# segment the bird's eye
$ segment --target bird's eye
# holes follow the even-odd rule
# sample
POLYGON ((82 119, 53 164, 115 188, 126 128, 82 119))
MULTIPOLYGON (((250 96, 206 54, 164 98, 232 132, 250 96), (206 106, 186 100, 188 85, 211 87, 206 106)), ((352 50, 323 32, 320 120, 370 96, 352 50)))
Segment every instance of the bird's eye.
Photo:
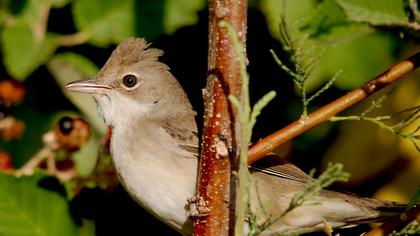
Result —
POLYGON ((123 76, 123 83, 125 87, 130 88, 134 87, 137 83, 137 77, 134 75, 130 74, 123 76))

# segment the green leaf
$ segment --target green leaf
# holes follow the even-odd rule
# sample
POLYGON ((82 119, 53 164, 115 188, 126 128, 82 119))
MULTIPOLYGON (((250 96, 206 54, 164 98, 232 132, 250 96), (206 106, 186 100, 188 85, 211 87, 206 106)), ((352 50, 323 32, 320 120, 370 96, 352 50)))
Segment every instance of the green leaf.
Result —
POLYGON ((64 53, 55 55, 52 59, 56 59, 61 61, 63 63, 67 64, 71 64, 75 67, 73 68, 76 69, 81 72, 84 76, 89 77, 94 75, 98 73, 99 72, 99 68, 92 62, 87 58, 79 54, 74 53, 70 52, 69 52, 64 53))
POLYGON ((51 34, 47 34, 43 40, 39 41, 35 41, 29 29, 23 25, 16 25, 16 26, 4 29, 2 33, 2 40, 4 53, 3 57, 6 68, 11 75, 18 79, 23 80, 39 66, 39 65, 44 64, 53 53, 58 46, 57 38, 51 34))
POLYGON ((99 70, 92 62, 80 55, 72 53, 64 53, 62 54, 56 55, 48 62, 47 67, 56 80, 66 97, 73 102, 85 116, 87 120, 97 132, 101 134, 105 132, 105 126, 97 113, 96 104, 90 95, 70 92, 64 89, 64 85, 72 81, 85 79, 89 76, 96 74, 99 70))
POLYGON ((80 230, 80 236, 95 236, 95 225, 94 221, 90 220, 83 219, 82 226, 80 230))
POLYGON ((45 184, 46 175, 38 173, 30 177, 25 176, 17 177, 0 172, 0 235, 15 236, 26 236, 30 235, 49 236, 70 236, 79 235, 79 230, 71 216, 66 198, 57 192, 41 187, 43 180, 45 184))
POLYGON ((420 200, 420 186, 418 186, 417 190, 412 197, 408 205, 407 204, 407 209, 410 209, 414 207, 420 200))
POLYGON ((404 1, 400 0, 339 0, 335 0, 342 8, 347 16, 352 20, 358 22, 365 22, 369 23, 373 25, 399 25, 403 24, 408 23, 408 17, 404 11, 404 1))
POLYGON ((78 172, 81 176, 88 176, 91 174, 95 167, 97 162, 98 157, 99 145, 99 138, 94 134, 86 144, 81 147, 81 149, 76 152, 72 155, 73 160, 74 160, 76 165, 75 165, 78 172))
POLYGON ((109 0, 105 1, 99 0, 76 0, 72 5, 72 9, 76 27, 80 31, 87 32, 90 36, 89 42, 98 46, 105 46, 111 43, 118 43, 128 37, 135 35, 135 19, 134 0, 109 0))
POLYGON ((267 19, 268 25, 272 34, 279 39, 280 37, 279 28, 280 18, 284 12, 286 20, 290 25, 303 20, 308 16, 311 15, 316 5, 317 0, 308 0, 290 1, 268 0, 259 0, 258 7, 263 12, 267 19))
POLYGON ((48 12, 49 12, 50 4, 49 0, 29 0, 28 2, 27 0, 23 11, 21 16, 22 16, 28 26, 34 31, 37 26, 37 25, 42 24, 43 19, 48 12))
POLYGON ((63 7, 72 1, 73 0, 51 0, 51 6, 55 8, 59 8, 63 7))
POLYGON ((372 32, 364 36, 360 36, 347 42, 336 45, 329 45, 322 43, 315 43, 318 47, 326 49, 319 60, 319 64, 307 83, 308 91, 318 87, 328 79, 333 77, 339 71, 343 71, 333 85, 345 90, 352 89, 359 86, 370 79, 386 70, 395 61, 393 53, 398 42, 394 35, 386 33, 376 32, 372 32))
MULTIPOLYGON (((297 1, 286 1, 285 9, 286 22, 290 29, 292 40, 300 46, 305 52, 315 49, 313 57, 320 55, 315 69, 308 80, 305 85, 307 92, 311 92, 318 88, 332 77, 339 71, 343 71, 339 78, 335 81, 334 85, 343 89, 352 89, 387 69, 394 60, 394 53, 398 43, 398 39, 391 34, 380 32, 376 30, 368 25, 349 21, 343 13, 339 5, 333 0, 325 0, 320 3, 316 4, 312 1, 306 0, 304 9, 291 11, 288 9, 294 9, 299 7, 294 5, 304 4, 297 1), (299 42, 309 34, 310 38, 302 43, 299 42)), ((275 0, 264 0, 265 4, 270 3, 267 7, 280 8, 282 4, 271 2, 275 0)), ((268 13, 274 10, 270 8, 264 10, 268 13)), ((277 9, 279 17, 282 11, 277 9)), ((276 23, 278 32, 279 19, 276 23)), ((274 16, 268 14, 269 18, 274 16)))
POLYGON ((368 26, 358 23, 350 22, 345 15, 338 4, 333 0, 325 0, 316 6, 313 11, 303 22, 302 26, 299 27, 299 30, 304 33, 309 35, 309 37, 324 40, 328 40, 339 41, 348 40, 349 38, 353 38, 361 32, 368 31, 368 26))
POLYGON ((163 33, 172 33, 178 28, 188 24, 194 24, 198 19, 196 12, 205 6, 205 0, 162 0, 146 1, 124 0, 109 0, 105 1, 101 0, 76 0, 72 6, 73 14, 75 20, 76 28, 90 35, 90 43, 99 46, 106 46, 111 43, 117 44, 128 37, 138 35, 146 38, 150 40, 163 33))
POLYGON ((165 8, 164 27, 166 33, 173 33, 177 29, 183 26, 188 25, 192 25, 198 21, 198 17, 197 12, 202 9, 205 5, 205 0, 165 0, 165 8))

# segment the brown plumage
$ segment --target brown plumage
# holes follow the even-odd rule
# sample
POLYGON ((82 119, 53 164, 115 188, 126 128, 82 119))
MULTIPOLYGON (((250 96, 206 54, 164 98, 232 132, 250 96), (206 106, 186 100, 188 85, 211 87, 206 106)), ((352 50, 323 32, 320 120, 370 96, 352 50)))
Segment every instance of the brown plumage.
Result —
MULTIPOLYGON (((191 224, 187 210, 187 199, 194 196, 197 176, 197 152, 198 142, 195 115, 184 91, 169 71, 167 66, 157 60, 163 51, 151 48, 143 39, 131 38, 119 45, 97 76, 90 80, 73 82, 65 86, 70 90, 92 94, 106 123, 112 126, 113 132, 111 143, 111 150, 116 170, 124 187, 138 203, 164 222, 184 234, 191 234, 191 224)), ((324 189, 319 196, 288 213, 264 233, 271 234, 276 232, 291 233, 316 231, 324 228, 324 221, 335 227, 342 227, 368 221, 381 219, 403 209, 402 206, 387 202, 358 197, 354 195, 324 189)), ((257 185, 262 201, 268 204, 263 207, 269 215, 276 215, 285 209, 295 193, 302 190, 309 176, 289 163, 259 163, 261 166, 252 168, 252 182, 257 185)), ((251 208, 256 212, 261 211, 256 192, 253 187, 251 208)))

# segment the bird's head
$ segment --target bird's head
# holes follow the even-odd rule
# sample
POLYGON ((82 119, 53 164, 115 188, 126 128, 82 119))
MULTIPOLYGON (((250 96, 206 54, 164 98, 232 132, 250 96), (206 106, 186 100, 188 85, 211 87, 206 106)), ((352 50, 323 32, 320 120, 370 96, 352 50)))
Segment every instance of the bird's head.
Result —
POLYGON ((149 44, 143 39, 139 38, 130 38, 118 46, 98 74, 90 79, 72 82, 66 85, 68 90, 92 94, 97 103, 101 115, 107 125, 114 125, 136 119, 146 118, 151 119, 164 119, 184 109, 190 110, 190 104, 184 92, 165 64, 158 61, 158 57, 164 53, 160 50, 155 48, 149 48, 149 44))

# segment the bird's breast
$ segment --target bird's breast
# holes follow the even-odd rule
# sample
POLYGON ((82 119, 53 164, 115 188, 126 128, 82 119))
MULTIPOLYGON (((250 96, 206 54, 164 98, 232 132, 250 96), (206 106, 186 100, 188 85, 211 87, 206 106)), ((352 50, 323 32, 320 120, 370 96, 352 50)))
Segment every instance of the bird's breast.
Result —
POLYGON ((126 132, 114 128, 111 141, 111 150, 115 168, 121 182, 129 194, 140 204, 147 210, 166 223, 178 230, 183 226, 188 219, 186 208, 187 199, 194 196, 196 183, 197 159, 189 157, 182 157, 176 156, 176 140, 169 140, 167 136, 157 138, 156 130, 151 135, 150 130, 143 130, 144 133, 131 141, 125 141, 130 134, 126 132))

